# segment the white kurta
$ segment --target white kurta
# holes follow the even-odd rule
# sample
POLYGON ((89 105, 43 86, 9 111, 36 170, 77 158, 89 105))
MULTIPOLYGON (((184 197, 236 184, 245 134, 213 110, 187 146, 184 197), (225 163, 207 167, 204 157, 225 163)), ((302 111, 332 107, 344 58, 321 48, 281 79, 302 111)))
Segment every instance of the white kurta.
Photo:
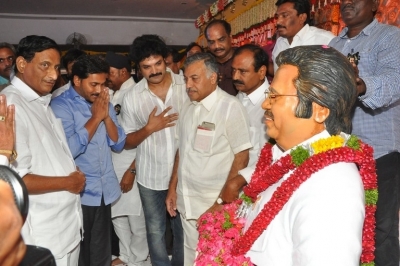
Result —
MULTIPOLYGON (((296 190, 293 195, 263 233, 254 243, 247 255, 255 265, 291 266, 358 266, 361 253, 361 248, 362 231, 365 213, 363 184, 356 165, 352 163, 338 163, 329 166, 315 173, 296 190)), ((254 209, 249 214, 245 227, 246 231, 251 223, 270 199, 277 187, 290 175, 290 171, 278 182, 260 194, 261 198, 256 204, 254 209)), ((302 143, 310 143, 322 138, 330 137, 329 132, 325 131, 302 143)), ((275 161, 289 152, 282 153, 275 145, 273 151, 273 157, 275 161)))
MULTIPOLYGON (((12 84, 1 92, 7 96, 7 104, 15 104, 16 144, 17 158, 13 165, 22 177, 29 173, 46 176, 67 176, 76 170, 75 162, 68 147, 64 131, 60 120, 56 118, 49 105, 51 95, 40 97, 20 79, 14 77, 12 84)), ((80 195, 64 191, 55 192, 36 195, 29 195, 29 213, 22 230, 22 236, 26 244, 41 246, 49 249, 56 259, 60 259, 75 248, 81 240, 80 233, 82 226, 82 217, 80 199, 80 195)))

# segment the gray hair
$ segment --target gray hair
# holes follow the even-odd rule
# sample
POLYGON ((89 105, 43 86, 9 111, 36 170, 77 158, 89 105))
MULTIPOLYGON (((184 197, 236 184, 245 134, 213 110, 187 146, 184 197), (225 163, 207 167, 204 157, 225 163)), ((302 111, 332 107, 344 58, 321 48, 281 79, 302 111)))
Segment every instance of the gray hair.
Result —
POLYGON ((185 69, 190 65, 194 63, 199 61, 203 61, 207 70, 207 78, 209 78, 210 77, 212 73, 214 73, 218 74, 219 70, 218 71, 218 66, 217 62, 215 58, 212 54, 208 53, 197 53, 187 58, 184 64, 184 69, 185 69))
POLYGON ((8 49, 12 50, 13 53, 16 54, 16 50, 14 46, 12 44, 5 42, 0 42, 0 49, 5 48, 10 48, 8 49))
POLYGON ((351 121, 352 110, 356 100, 357 95, 356 88, 356 77, 353 67, 345 56, 331 47, 318 45, 311 46, 300 46, 286 50, 280 53, 276 60, 278 66, 286 64, 296 66, 298 70, 298 77, 293 80, 294 85, 297 90, 297 94, 299 98, 299 102, 295 112, 296 117, 303 118, 310 118, 312 114, 312 101, 329 109, 330 113, 325 122, 326 128, 330 134, 338 134, 341 132, 350 133, 352 124, 351 121))

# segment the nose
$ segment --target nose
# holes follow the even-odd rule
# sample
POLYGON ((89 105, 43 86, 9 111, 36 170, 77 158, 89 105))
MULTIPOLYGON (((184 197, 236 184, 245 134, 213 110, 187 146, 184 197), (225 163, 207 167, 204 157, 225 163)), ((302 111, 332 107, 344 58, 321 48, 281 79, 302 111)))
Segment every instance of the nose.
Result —
POLYGON ((57 80, 59 74, 59 70, 55 68, 49 68, 48 75, 48 77, 52 78, 53 80, 57 80))
POLYGON ((232 78, 233 80, 237 80, 239 75, 238 72, 240 71, 232 70, 232 78))
POLYGON ((263 108, 261 109, 267 110, 271 109, 271 102, 269 98, 267 96, 266 98, 263 102, 261 106, 263 108))

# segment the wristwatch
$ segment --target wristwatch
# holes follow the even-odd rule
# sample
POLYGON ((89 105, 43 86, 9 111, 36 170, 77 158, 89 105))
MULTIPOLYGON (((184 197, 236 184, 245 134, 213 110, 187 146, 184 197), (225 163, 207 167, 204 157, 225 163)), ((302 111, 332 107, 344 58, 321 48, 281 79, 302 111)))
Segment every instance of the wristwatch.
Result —
POLYGON ((134 174, 135 176, 136 174, 136 169, 135 168, 131 168, 130 171, 130 173, 134 174))
POLYGON ((0 154, 9 154, 10 156, 10 162, 12 162, 16 160, 17 156, 17 152, 14 150, 0 150, 0 154))

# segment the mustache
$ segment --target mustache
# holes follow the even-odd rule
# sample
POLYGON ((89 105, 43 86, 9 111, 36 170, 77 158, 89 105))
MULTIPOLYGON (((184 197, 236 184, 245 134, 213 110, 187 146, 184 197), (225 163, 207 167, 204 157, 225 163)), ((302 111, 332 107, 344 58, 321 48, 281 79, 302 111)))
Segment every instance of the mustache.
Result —
POLYGON ((341 11, 342 11, 346 8, 351 7, 349 8, 354 8, 353 4, 349 3, 341 6, 341 11))
POLYGON ((272 119, 273 121, 274 119, 274 117, 271 111, 267 110, 264 112, 264 116, 272 119))
POLYGON ((287 28, 285 26, 278 24, 277 24, 276 28, 278 29, 283 28, 287 28))
POLYGON ((158 73, 151 74, 150 73, 149 78, 155 77, 163 74, 160 72, 158 73))
POLYGON ((224 51, 226 50, 222 48, 218 48, 213 50, 214 53, 222 51, 224 51))
POLYGON ((233 80, 233 84, 235 84, 236 86, 236 84, 240 85, 244 85, 244 82, 240 80, 233 80))

